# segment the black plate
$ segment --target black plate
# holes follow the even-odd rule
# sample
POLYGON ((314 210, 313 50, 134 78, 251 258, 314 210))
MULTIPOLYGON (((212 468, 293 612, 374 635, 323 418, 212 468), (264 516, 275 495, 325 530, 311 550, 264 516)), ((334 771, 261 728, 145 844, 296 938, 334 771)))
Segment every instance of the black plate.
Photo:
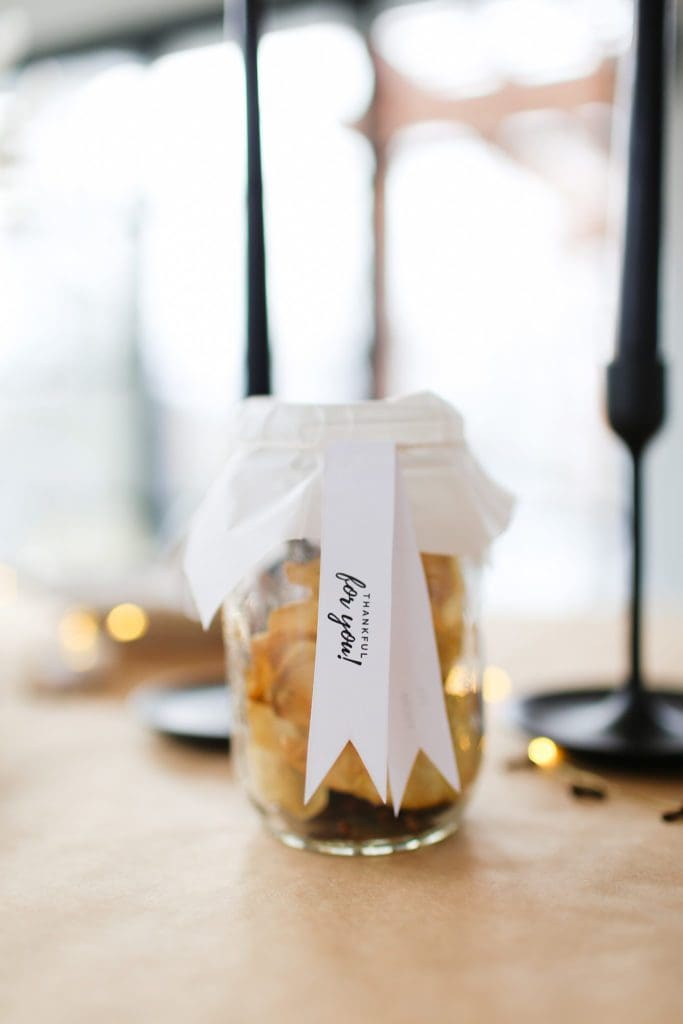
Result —
POLYGON ((642 697, 642 712, 635 716, 626 716, 623 711, 628 705, 627 695, 623 691, 604 688, 563 691, 534 695, 511 702, 508 710, 513 721, 529 734, 548 736, 575 758, 609 767, 646 772, 683 770, 683 693, 671 691, 646 691, 642 697))
POLYGON ((164 685, 163 681, 141 687, 132 694, 131 701, 134 711, 144 724, 155 731, 177 739, 196 744, 225 747, 229 741, 232 730, 232 717, 229 691, 224 682, 209 680, 203 683, 185 686, 164 685))

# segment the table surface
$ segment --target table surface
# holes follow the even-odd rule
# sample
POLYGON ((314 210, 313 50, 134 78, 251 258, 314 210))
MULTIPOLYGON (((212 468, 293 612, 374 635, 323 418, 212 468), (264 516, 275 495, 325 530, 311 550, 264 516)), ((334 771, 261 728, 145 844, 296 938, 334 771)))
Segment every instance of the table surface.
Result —
MULTIPOLYGON (((499 707, 491 709, 486 765, 460 834, 436 847, 382 859, 340 859, 287 850, 265 833, 234 780, 229 757, 185 748, 146 734, 118 693, 47 699, 27 691, 19 658, 9 653, 2 666, 0 768, 0 1020, 5 1024, 132 1022, 312 1022, 547 1022, 674 1022, 682 1019, 680 984, 683 943, 683 824, 663 824, 659 812, 682 801, 683 782, 610 780, 607 801, 573 800, 562 775, 510 768, 509 758, 525 749, 522 741, 504 727, 499 707)), ((491 626, 490 660, 509 669, 517 686, 615 676, 621 642, 613 622, 503 623, 491 626)), ((659 619, 651 636, 652 664, 664 674, 683 664, 681 619, 659 619)))

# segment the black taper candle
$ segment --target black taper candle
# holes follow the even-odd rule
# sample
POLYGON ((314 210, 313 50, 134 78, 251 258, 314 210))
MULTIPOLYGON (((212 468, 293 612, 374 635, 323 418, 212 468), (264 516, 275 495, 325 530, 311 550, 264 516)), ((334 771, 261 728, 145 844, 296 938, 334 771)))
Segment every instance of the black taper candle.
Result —
POLYGON ((637 0, 635 18, 634 73, 629 144, 627 203, 616 354, 608 372, 608 412, 611 425, 633 452, 639 452, 662 424, 664 417, 664 368, 658 355, 659 325, 660 261, 662 213, 664 129, 668 0, 637 0))
POLYGON ((260 0, 244 0, 243 44, 246 98, 247 158, 247 319, 247 395, 269 394, 271 389, 270 359, 267 304, 265 243, 258 70, 258 45, 261 22, 260 0))

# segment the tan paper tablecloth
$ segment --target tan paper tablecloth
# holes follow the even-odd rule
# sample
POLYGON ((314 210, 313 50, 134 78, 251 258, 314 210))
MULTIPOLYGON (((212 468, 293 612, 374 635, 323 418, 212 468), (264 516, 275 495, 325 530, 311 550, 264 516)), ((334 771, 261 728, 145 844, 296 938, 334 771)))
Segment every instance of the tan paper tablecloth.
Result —
MULTIPOLYGON (((289 851, 266 834, 234 781, 229 758, 184 749, 148 735, 119 698, 94 696, 51 700, 28 696, 11 656, 3 664, 0 757, 0 1021, 4 1024, 162 1024, 397 1022, 667 1024, 683 1020, 683 824, 663 825, 658 812, 683 800, 683 783, 625 783, 603 803, 572 800, 562 780, 534 771, 508 771, 505 760, 525 747, 493 720, 484 774, 461 834, 438 847, 388 858, 347 860, 289 851)), ((517 682, 585 678, 591 670, 615 673, 619 642, 610 624, 549 627, 509 623, 492 632, 491 660, 507 665, 517 682)), ((683 629, 673 620, 661 624, 654 638, 659 668, 683 668, 683 629)))

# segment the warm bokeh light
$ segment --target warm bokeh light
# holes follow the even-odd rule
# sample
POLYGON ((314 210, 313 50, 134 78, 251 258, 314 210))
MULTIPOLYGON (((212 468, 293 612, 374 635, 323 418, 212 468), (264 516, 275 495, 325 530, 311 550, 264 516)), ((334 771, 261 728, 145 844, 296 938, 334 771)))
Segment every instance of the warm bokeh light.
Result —
POLYGON ((147 633, 149 626, 149 618, 144 609, 133 603, 123 603, 112 608, 106 619, 106 628, 109 634, 114 640, 124 643, 131 642, 141 638, 147 633))
POLYGON ((528 757, 531 762, 541 768, 549 768, 554 766, 559 763, 561 757, 559 749, 553 740, 546 737, 536 737, 530 741, 528 748, 528 757))
POLYGON ((451 696, 463 696, 475 690, 477 685, 477 680, 476 673, 464 665, 458 665, 451 668, 446 678, 444 686, 445 692, 451 696))
POLYGON ((97 618, 92 612, 76 608, 65 613, 60 621, 58 629, 60 644, 64 652, 77 653, 87 651, 93 648, 97 641, 99 629, 97 618))
POLYGON ((485 702, 490 704, 502 702, 509 697, 512 689, 512 682, 508 673, 503 669, 499 667, 491 665, 486 668, 483 675, 483 697, 485 702))
POLYGON ((59 622, 58 631, 59 642, 63 661, 69 669, 78 672, 84 672, 93 668, 97 662, 99 649, 99 626, 97 618, 93 612, 83 609, 73 609, 65 613, 59 622))
POLYGON ((18 586, 16 570, 8 565, 0 564, 0 609, 10 607, 16 603, 18 586))

